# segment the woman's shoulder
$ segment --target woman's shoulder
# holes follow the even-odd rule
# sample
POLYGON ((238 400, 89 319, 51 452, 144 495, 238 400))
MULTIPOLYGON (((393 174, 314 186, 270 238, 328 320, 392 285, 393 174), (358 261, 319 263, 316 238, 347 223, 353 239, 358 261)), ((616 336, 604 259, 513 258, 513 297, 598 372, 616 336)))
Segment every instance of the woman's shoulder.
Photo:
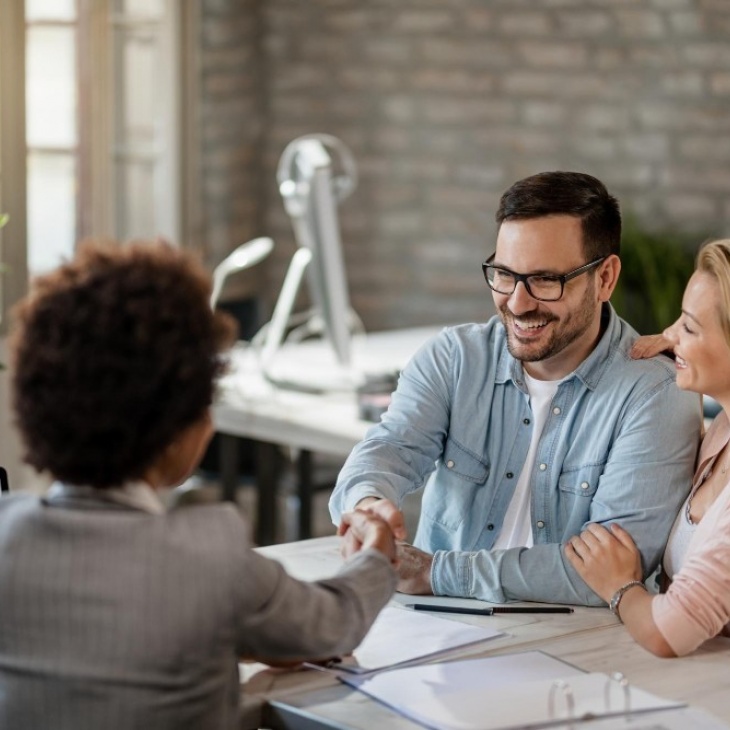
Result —
POLYGON ((171 509, 167 514, 168 521, 173 525, 178 525, 185 530, 204 532, 210 535, 215 534, 225 538, 246 542, 250 539, 250 529, 249 524, 245 518, 235 506, 229 503, 213 503, 211 504, 188 504, 171 509))

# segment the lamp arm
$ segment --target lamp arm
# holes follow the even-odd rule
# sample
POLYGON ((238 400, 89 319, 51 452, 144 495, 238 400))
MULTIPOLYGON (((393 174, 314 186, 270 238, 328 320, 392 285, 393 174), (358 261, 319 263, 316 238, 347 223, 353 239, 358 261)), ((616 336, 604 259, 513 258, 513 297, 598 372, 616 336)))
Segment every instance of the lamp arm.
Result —
POLYGON ((229 274, 250 268, 259 263, 271 253, 274 244, 272 239, 268 237, 259 237, 239 246, 214 268, 212 279, 212 290, 210 298, 210 306, 214 310, 226 279, 229 274))
POLYGON ((268 327, 261 355, 262 368, 265 370, 283 341, 287 326, 290 318, 301 281, 305 271, 312 258, 311 249, 301 247, 297 249, 291 261, 268 327))

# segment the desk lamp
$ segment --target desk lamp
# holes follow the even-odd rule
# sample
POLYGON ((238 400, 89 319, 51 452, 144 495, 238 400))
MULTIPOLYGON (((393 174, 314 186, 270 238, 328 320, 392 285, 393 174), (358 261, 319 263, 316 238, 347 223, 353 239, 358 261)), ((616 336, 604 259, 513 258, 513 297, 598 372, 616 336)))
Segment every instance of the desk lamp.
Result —
POLYGON ((273 248, 273 240, 268 237, 259 237, 239 246, 216 267, 213 273, 213 285, 210 300, 211 309, 215 308, 225 280, 229 275, 252 267, 259 263, 270 254, 273 248))

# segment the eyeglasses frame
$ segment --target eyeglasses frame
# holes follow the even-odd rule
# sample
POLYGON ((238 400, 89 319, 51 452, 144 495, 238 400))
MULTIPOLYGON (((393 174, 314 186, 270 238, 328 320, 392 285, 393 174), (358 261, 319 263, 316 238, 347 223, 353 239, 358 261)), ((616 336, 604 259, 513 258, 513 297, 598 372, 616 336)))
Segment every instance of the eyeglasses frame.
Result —
POLYGON ((609 257, 607 256, 600 257, 575 269, 564 274, 519 274, 504 267, 494 266, 492 263, 495 257, 496 253, 490 256, 482 265, 483 276, 490 289, 496 293, 507 296, 511 296, 516 289, 518 284, 522 282, 528 294, 534 299, 538 301, 558 301, 563 297, 565 284, 569 281, 589 271, 600 264, 609 257), (542 276, 554 278, 560 282, 561 286, 561 291, 559 296, 554 299, 545 299, 534 295, 531 290, 527 279, 533 276, 542 276), (512 292, 507 293, 496 290, 488 280, 488 268, 497 269, 508 273, 514 278, 515 282, 512 292))

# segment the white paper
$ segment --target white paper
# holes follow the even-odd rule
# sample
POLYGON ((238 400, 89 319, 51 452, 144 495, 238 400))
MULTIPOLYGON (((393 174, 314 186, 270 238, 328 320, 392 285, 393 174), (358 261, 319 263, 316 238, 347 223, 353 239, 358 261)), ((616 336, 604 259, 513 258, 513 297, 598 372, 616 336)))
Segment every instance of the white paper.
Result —
MULTIPOLYGON (((552 690, 556 679, 564 682, 574 701, 573 718, 584 719, 625 712, 623 690, 606 675, 585 673, 539 651, 525 653, 397 669, 366 678, 342 678, 346 682, 411 719, 436 730, 501 730, 536 727, 559 723, 567 714, 566 696, 562 690, 552 690), (554 718, 549 715, 550 693, 553 692, 554 718), (608 705, 606 701, 606 688, 609 687, 608 705)), ((673 707, 681 704, 661 699, 634 687, 630 687, 630 712, 673 707)))
POLYGON ((353 672, 369 672, 440 654, 457 648, 491 639, 502 635, 501 631, 479 626, 475 626, 452 620, 414 611, 391 607, 386 607, 379 615, 365 638, 353 653, 353 657, 345 660, 339 668, 353 672))

